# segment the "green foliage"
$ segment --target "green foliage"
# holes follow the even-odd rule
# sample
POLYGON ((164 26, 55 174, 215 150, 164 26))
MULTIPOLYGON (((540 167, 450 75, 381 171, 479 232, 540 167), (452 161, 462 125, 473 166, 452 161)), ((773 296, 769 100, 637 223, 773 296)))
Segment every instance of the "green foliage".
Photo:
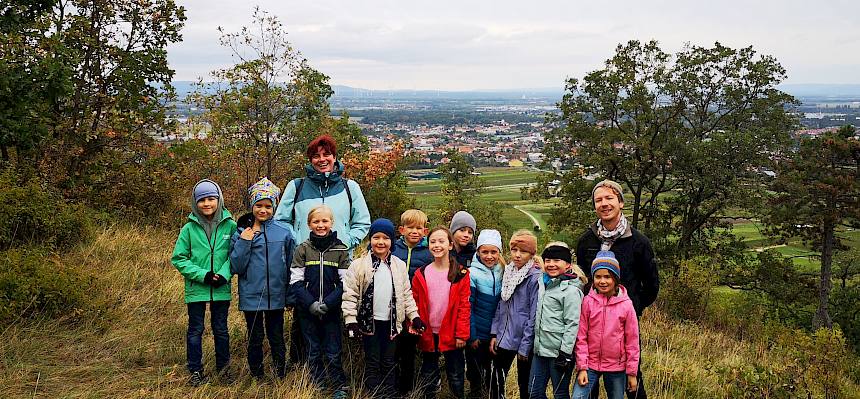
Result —
POLYGON ((54 249, 68 249, 91 238, 93 234, 93 223, 90 211, 79 205, 69 204, 55 191, 34 180, 19 181, 13 172, 7 169, 0 174, 0 248, 9 248, 25 245, 35 245, 47 250, 54 249))
POLYGON ((90 306, 93 284, 93 280, 76 269, 64 264, 59 257, 49 256, 46 251, 31 249, 13 249, 0 252, 0 324, 4 325, 20 318, 29 318, 39 315, 50 317, 77 315, 90 306))
POLYGON ((446 154, 450 161, 440 166, 439 171, 442 176, 442 185, 441 190, 443 198, 443 203, 440 207, 441 222, 446 225, 457 211, 464 210, 470 213, 479 223, 479 229, 498 229, 504 237, 508 237, 512 233, 511 228, 502 218, 501 210, 496 206, 494 201, 482 201, 479 197, 484 191, 485 184, 477 175, 473 174, 474 169, 458 151, 452 149, 446 154))
POLYGON ((699 320, 704 315, 717 279, 717 275, 714 269, 720 264, 709 257, 702 256, 682 261, 678 270, 677 277, 662 279, 660 294, 660 308, 666 311, 671 315, 684 319, 699 320))

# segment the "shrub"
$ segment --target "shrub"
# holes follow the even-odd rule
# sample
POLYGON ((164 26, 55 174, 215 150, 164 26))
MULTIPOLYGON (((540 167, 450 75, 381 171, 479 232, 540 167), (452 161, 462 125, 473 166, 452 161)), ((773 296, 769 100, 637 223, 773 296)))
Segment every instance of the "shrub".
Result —
POLYGON ((678 265, 677 273, 675 277, 661 279, 662 283, 660 294, 660 308, 666 310, 670 315, 684 319, 696 320, 701 318, 704 314, 717 277, 713 271, 713 259, 706 257, 698 257, 688 260, 683 260, 678 265))

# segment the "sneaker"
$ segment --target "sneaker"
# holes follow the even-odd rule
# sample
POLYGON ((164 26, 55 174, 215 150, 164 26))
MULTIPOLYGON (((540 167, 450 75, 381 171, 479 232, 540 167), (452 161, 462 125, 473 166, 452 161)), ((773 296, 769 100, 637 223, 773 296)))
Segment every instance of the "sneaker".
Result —
POLYGON ((194 387, 198 387, 208 382, 207 378, 202 371, 196 371, 191 374, 189 379, 188 384, 194 387))
POLYGON ((347 387, 342 387, 336 390, 335 390, 333 394, 332 399, 348 399, 349 397, 349 388, 347 387))

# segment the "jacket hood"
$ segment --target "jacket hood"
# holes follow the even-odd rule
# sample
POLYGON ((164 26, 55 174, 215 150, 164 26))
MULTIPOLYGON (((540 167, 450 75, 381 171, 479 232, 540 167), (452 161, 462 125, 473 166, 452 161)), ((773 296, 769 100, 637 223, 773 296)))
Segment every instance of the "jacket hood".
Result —
POLYGON ((327 183, 332 184, 340 180, 344 171, 344 166, 339 159, 335 161, 333 172, 322 173, 313 168, 313 166, 309 163, 305 165, 305 171, 308 178, 320 185, 327 183))
MULTIPOLYGON (((216 224, 231 216, 229 212, 225 212, 223 191, 219 185, 213 181, 208 179, 202 179, 195 184, 194 188, 204 182, 208 182, 214 184, 217 188, 219 195, 218 200, 218 204, 211 223, 216 224)), ((196 202, 193 197, 194 189, 192 189, 190 199, 192 212, 189 216, 189 219, 194 221, 202 225, 208 220, 201 212, 198 207, 196 202)))
MULTIPOLYGON (((609 298, 607 305, 612 305, 619 304, 625 302, 632 302, 628 296, 626 288, 622 285, 618 285, 618 295, 609 298)), ((598 292, 593 288, 588 294, 588 296, 602 303, 606 301, 606 297, 598 292)))

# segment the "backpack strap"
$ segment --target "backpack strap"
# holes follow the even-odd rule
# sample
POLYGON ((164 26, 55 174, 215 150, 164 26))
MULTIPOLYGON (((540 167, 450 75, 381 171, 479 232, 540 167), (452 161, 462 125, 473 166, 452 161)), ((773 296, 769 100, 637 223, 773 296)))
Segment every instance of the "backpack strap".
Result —
POLYGON ((298 200, 305 181, 305 178, 298 178, 293 180, 294 186, 296 186, 295 196, 293 200, 291 214, 291 219, 294 226, 296 222, 295 217, 296 217, 295 212, 296 204, 298 200), (296 180, 299 182, 296 184, 296 180))
POLYGON ((346 178, 343 178, 344 185, 346 193, 348 198, 349 206, 349 221, 350 225, 353 219, 353 201, 350 189, 348 184, 350 179, 346 178))

